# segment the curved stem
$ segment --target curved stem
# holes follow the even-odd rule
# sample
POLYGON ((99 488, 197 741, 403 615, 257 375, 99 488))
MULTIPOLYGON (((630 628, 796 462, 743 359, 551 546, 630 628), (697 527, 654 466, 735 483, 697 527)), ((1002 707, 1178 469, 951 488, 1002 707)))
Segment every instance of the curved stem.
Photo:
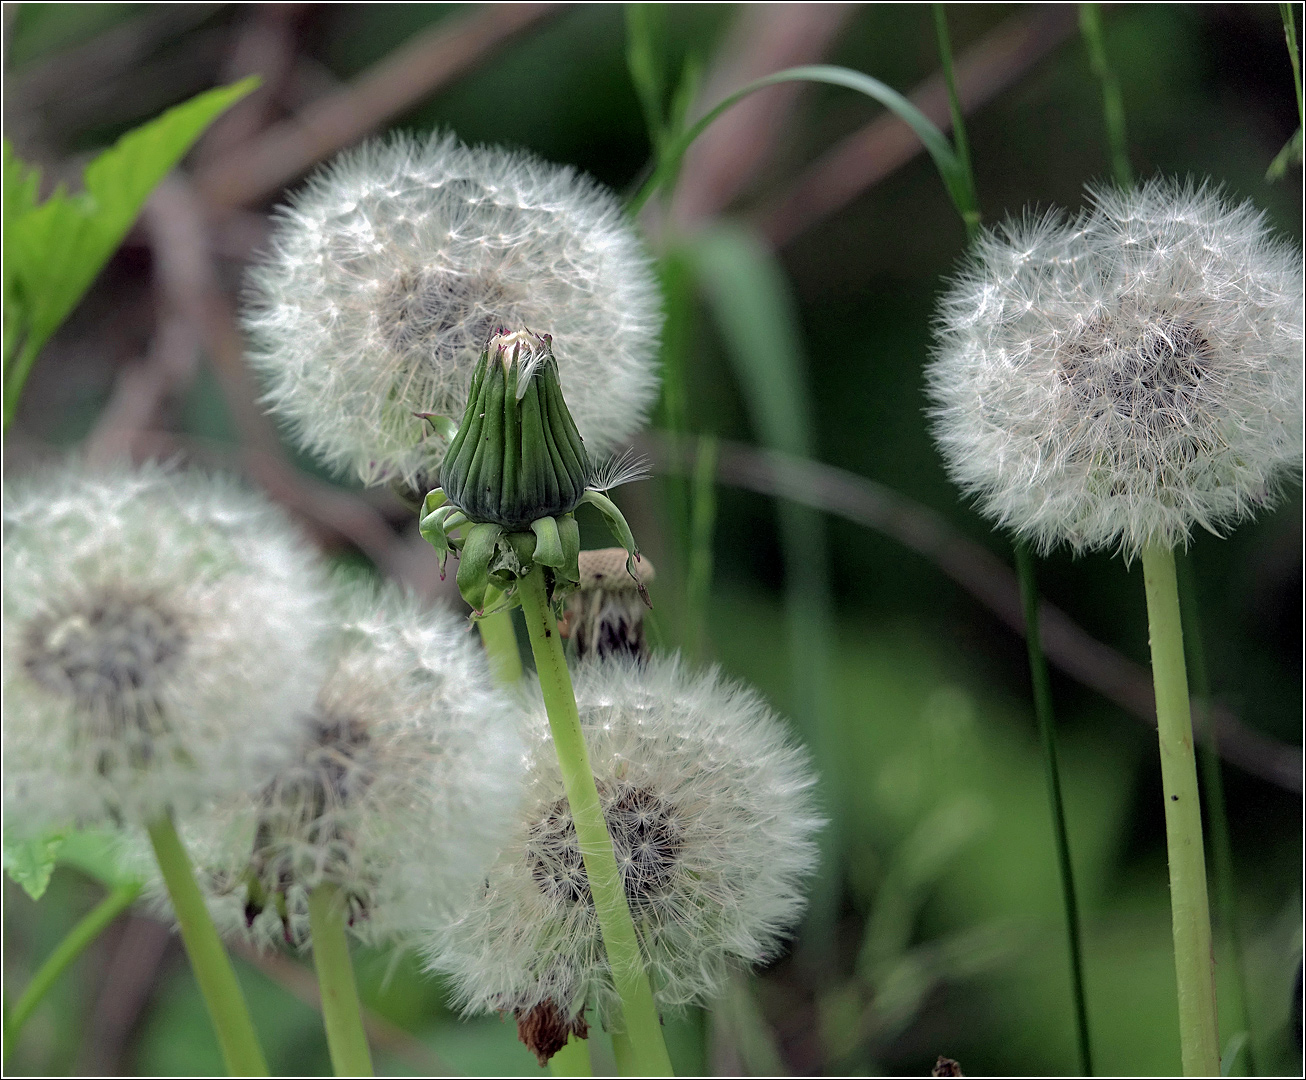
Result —
POLYGON ((516 685, 522 678, 523 670, 514 627, 510 611, 500 611, 477 620, 477 627, 485 648, 492 675, 499 684, 509 686, 516 685))
POLYGON ((118 885, 72 928, 35 974, 5 1022, 3 1056, 7 1059, 14 1047, 25 1023, 36 1007, 59 977, 114 920, 134 902, 143 887, 139 882, 118 885))
POLYGON ((345 927, 343 901, 336 885, 324 883, 317 886, 309 894, 308 905, 314 965, 318 980, 324 1023, 332 1065, 337 1076, 370 1076, 374 1074, 352 967, 345 927))
POLYGON ((1200 807, 1174 557, 1171 549, 1148 545, 1142 551, 1164 792, 1182 1059, 1186 1076, 1219 1076, 1220 1062, 1210 925, 1200 807))
POLYGON ((625 1030, 633 1049, 633 1076, 672 1076, 659 1019, 601 805, 582 731, 573 689, 555 619, 548 601, 543 571, 537 567, 518 581, 518 592, 525 618, 556 752, 612 976, 622 1003, 625 1030))
POLYGON ((268 1076, 268 1069, 236 976, 209 914, 194 876, 192 865, 169 816, 162 816, 148 827, 148 833, 177 917, 186 952, 209 1013, 229 1075, 268 1076))
POLYGON ((549 1067, 551 1075, 561 1077, 590 1077, 594 1076, 590 1053, 589 1041, 573 1033, 565 1046, 550 1058, 549 1067))
POLYGON ((1047 667, 1041 646, 1038 616, 1038 597, 1032 556, 1023 543, 1016 543, 1015 558, 1026 625, 1026 636, 1035 710, 1042 743, 1044 768, 1062 888, 1070 960, 1078 1045, 1083 1075, 1093 1076, 1093 1067, 1082 959, 1082 938, 1059 772, 1055 725, 1047 667))
POLYGON ((1119 83, 1108 61, 1103 41, 1100 7, 1098 3, 1081 3, 1078 8, 1081 33, 1088 49, 1091 66, 1101 85, 1105 123, 1114 179, 1122 187, 1129 187, 1134 181, 1128 154, 1125 116, 1119 83))

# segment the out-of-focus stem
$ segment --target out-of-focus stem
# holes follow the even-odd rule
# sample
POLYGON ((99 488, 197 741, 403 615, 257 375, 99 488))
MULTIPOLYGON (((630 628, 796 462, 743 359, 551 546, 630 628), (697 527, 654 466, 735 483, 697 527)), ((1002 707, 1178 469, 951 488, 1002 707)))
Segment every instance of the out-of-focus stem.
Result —
POLYGON ((492 676, 500 685, 514 686, 522 679, 523 669, 511 612, 503 611, 485 616, 476 622, 487 656, 492 676))
POLYGON ((323 1017, 332 1064, 337 1076, 373 1076, 373 1069, 351 962, 345 926, 343 899, 336 885, 323 883, 315 887, 309 894, 308 905, 314 965, 319 985, 323 1017))
POLYGON ((1128 154, 1125 116, 1119 83, 1108 61, 1103 41, 1100 7, 1098 3, 1080 3, 1079 8, 1080 28, 1088 50, 1092 69, 1101 83, 1105 123, 1111 156, 1113 177, 1124 188, 1133 184, 1133 176, 1128 154))

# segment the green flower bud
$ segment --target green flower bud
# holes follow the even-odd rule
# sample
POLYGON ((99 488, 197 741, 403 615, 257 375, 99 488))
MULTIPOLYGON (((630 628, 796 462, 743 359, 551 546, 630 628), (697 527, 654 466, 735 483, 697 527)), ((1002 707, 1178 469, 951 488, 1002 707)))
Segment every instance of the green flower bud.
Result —
POLYGON ((585 495, 591 471, 588 455, 562 395, 549 335, 538 336, 526 330, 510 333, 501 330, 490 339, 473 374, 467 409, 440 468, 439 481, 447 499, 473 523, 497 525, 510 532, 525 531, 542 518, 558 517, 573 511, 585 495))

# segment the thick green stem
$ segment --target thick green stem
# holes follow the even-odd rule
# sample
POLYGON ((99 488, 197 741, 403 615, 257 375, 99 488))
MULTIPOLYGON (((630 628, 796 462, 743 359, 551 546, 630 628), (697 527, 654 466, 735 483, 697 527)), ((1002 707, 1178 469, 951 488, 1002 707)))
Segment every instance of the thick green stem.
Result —
POLYGON ((1128 154, 1125 116, 1120 86, 1108 61, 1103 41, 1100 8, 1098 3, 1080 3, 1079 11, 1081 33, 1088 49, 1091 67, 1101 84, 1106 132, 1111 155, 1113 176, 1119 186, 1127 187, 1133 184, 1133 176, 1128 154))
POLYGON ((310 892, 308 902, 313 958, 319 986, 323 1018, 332 1065, 337 1076, 370 1076, 374 1074, 353 972, 345 926, 343 898, 335 885, 322 883, 310 892))
POLYGON ((212 921, 194 876, 192 865, 170 817, 164 815, 149 826, 148 833, 178 921, 184 945, 195 977, 207 1007, 229 1074, 235 1076, 269 1076, 268 1069, 236 976, 212 921))
POLYGON ((1198 786, 1174 558, 1171 549, 1148 545, 1142 551, 1164 792, 1182 1059, 1186 1076, 1219 1076, 1220 1062, 1211 936, 1198 786))
POLYGON ((625 1030, 633 1047, 635 1076, 672 1076, 658 1015, 601 805, 580 723, 579 715, 556 621, 548 601, 543 569, 535 568, 519 581, 518 588, 555 748, 613 980, 621 1000, 625 1030))
POLYGON ((551 1075, 561 1077, 589 1077, 594 1076, 588 1039, 578 1037, 572 1033, 565 1047, 554 1054, 548 1062, 551 1075))
POLYGON ((1062 888, 1071 971, 1078 1045, 1083 1075, 1093 1076, 1093 1067, 1082 959, 1082 938, 1059 772, 1055 725, 1047 667, 1041 644, 1038 615, 1039 600, 1034 573, 1033 558, 1024 544, 1016 543, 1015 557, 1024 611, 1028 654, 1036 716, 1041 736, 1046 781, 1062 888))
POLYGON ((614 1055, 619 1074, 628 1076, 639 1075, 639 1071, 635 1056, 633 1045, 625 1032, 619 1031, 610 1032, 614 1055))
POLYGON ((501 685, 512 686, 520 682, 523 672, 522 663, 512 619, 511 612, 505 611, 485 616, 476 622, 481 636, 493 678, 501 685))
POLYGON ((1247 990, 1235 891, 1232 846, 1227 808, 1224 795, 1221 766, 1211 710, 1211 694, 1196 596, 1197 590, 1190 558, 1179 554, 1175 560, 1188 668, 1193 698, 1193 710, 1202 793, 1209 828, 1216 906, 1216 928, 1222 928, 1227 941, 1237 996, 1235 1005, 1238 1029, 1247 1033, 1245 1057, 1249 1076, 1257 1073, 1250 1017, 1247 1007, 1247 990))
POLYGON ((142 886, 134 882, 117 886, 74 926, 34 975, 5 1022, 3 1055, 6 1060, 15 1046, 24 1025, 36 1007, 59 977, 112 922, 115 918, 129 907, 140 893, 142 886))

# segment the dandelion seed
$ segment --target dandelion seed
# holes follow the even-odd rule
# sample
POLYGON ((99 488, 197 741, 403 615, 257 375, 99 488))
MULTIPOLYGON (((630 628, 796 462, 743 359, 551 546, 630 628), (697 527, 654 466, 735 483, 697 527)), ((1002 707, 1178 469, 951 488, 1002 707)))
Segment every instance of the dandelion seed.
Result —
POLYGON ((154 466, 97 473, 74 462, 9 484, 5 497, 3 685, 4 689, 5 813, 30 829, 105 821, 147 823, 170 811, 184 814, 216 796, 254 784, 288 753, 296 716, 319 684, 322 667, 314 648, 324 628, 325 594, 316 557, 275 508, 223 479, 154 466))
POLYGON ((394 588, 341 587, 341 626, 333 667, 300 727, 298 753, 254 796, 228 800, 187 830, 219 929, 266 944, 286 939, 301 945, 308 939, 308 894, 322 884, 334 886, 343 898, 353 935, 370 943, 387 943, 432 920, 477 880, 504 841, 515 813, 522 773, 519 707, 505 693, 493 688, 484 659, 461 619, 445 609, 429 610, 394 588))
MULTIPOLYGON (((805 755, 791 746, 779 721, 756 694, 713 673, 693 675, 675 658, 639 666, 613 661, 581 665, 575 674, 578 707, 619 869, 658 1004, 663 1010, 706 1000, 719 990, 731 965, 753 965, 773 957, 803 908, 801 886, 816 862, 815 834, 822 824, 812 806, 813 775, 805 755)), ((512 839, 455 920, 433 935, 429 951, 432 966, 452 976, 455 996, 467 1011, 515 1011, 520 1018, 543 1005, 569 1018, 592 1005, 606 1021, 618 1016, 618 1003, 543 710, 538 708, 530 726, 528 792, 512 839)))
POLYGON ((254 343, 250 359, 267 381, 267 401, 290 425, 304 446, 335 467, 355 471, 367 483, 396 482, 424 494, 446 447, 417 414, 428 413, 459 419, 466 405, 469 379, 490 334, 501 324, 552 334, 561 361, 560 378, 581 435, 595 452, 607 452, 640 427, 657 393, 655 358, 661 321, 660 301, 649 261, 614 197, 586 176, 521 152, 464 146, 451 135, 421 140, 404 137, 373 141, 343 155, 314 176, 283 213, 269 260, 252 275, 253 296, 245 321, 254 343))
POLYGON ((1132 558, 1151 542, 1167 549, 1186 542, 1194 524, 1216 533, 1272 502, 1284 479, 1300 471, 1303 433, 1303 284, 1300 253, 1273 235, 1251 203, 1232 204, 1211 188, 1158 179, 1131 191, 1095 189, 1090 208, 1071 221, 1058 214, 1014 222, 985 234, 939 306, 936 353, 927 374, 936 435, 952 477, 988 515, 1044 550, 1064 540, 1076 551, 1111 547, 1132 558))

